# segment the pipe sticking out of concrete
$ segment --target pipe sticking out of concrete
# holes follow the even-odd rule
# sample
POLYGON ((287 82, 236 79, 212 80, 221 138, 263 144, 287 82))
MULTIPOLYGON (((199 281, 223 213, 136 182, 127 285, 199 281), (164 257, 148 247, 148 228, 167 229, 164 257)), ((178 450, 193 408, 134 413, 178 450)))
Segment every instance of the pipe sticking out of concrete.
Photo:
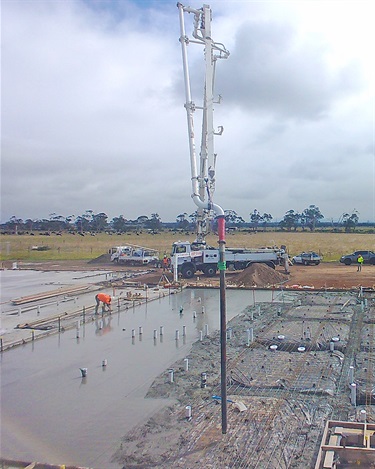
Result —
POLYGON ((353 383, 354 381, 354 366, 350 366, 349 369, 349 384, 353 383))
POLYGON ((354 406, 356 406, 356 387, 357 387, 356 383, 351 383, 350 387, 351 389, 351 404, 354 406))
POLYGON ((247 328, 247 346, 251 346, 250 345, 253 341, 253 328, 249 328, 248 330, 247 328))

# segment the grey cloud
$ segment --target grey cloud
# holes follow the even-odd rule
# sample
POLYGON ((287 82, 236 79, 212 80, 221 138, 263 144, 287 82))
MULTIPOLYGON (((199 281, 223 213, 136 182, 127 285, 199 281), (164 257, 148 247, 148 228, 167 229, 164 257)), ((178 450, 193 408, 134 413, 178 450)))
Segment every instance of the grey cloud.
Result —
POLYGON ((266 113, 286 118, 301 119, 318 119, 326 115, 333 103, 341 96, 358 90, 361 85, 360 69, 357 63, 351 63, 338 70, 330 71, 327 63, 325 47, 320 44, 298 43, 292 27, 288 25, 269 22, 248 22, 241 26, 236 36, 236 42, 230 57, 230 63, 220 64, 222 69, 218 79, 217 90, 225 95, 227 103, 244 108, 249 113, 266 113))
MULTIPOLYGON (((19 2, 15 0, 3 5, 2 101, 2 217, 43 217, 52 212, 79 215, 87 209, 106 212, 110 217, 122 214, 128 219, 157 211, 166 222, 182 212, 191 213, 196 209, 192 201, 184 89, 176 4, 165 2, 162 9, 141 9, 132 2, 119 2, 113 11, 104 1, 92 2, 19 2)), ((374 193, 373 158, 372 130, 373 102, 363 98, 361 68, 353 61, 336 69, 327 61, 328 44, 322 39, 314 43, 303 41, 296 33, 298 25, 288 17, 282 23, 269 2, 264 14, 264 3, 233 2, 248 12, 235 20, 230 16, 239 11, 227 2, 218 2, 218 14, 214 14, 216 40, 222 40, 221 31, 231 38, 229 60, 218 61, 216 92, 223 95, 222 106, 215 106, 215 126, 224 125, 224 135, 214 140, 218 157, 215 202, 226 208, 235 210, 245 218, 255 207, 280 217, 290 208, 301 210, 313 202, 328 216, 356 207, 363 215, 375 213, 370 194, 374 193), (358 175, 362 171, 360 188, 353 182, 358 175)), ((198 106, 202 98, 203 49, 192 45, 189 52, 193 83, 193 98, 198 106)), ((195 130, 198 137, 201 132, 199 114, 197 110, 195 130)))

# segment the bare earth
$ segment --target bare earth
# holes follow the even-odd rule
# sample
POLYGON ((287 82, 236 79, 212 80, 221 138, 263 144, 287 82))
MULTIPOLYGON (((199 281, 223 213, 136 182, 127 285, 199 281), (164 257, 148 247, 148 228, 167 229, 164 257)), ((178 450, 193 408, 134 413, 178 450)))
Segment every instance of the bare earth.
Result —
MULTIPOLYGON (((235 280, 241 273, 226 271, 226 281, 229 286, 237 285, 244 287, 268 287, 280 285, 286 288, 295 288, 299 286, 318 289, 356 289, 360 287, 375 288, 375 265, 364 265, 361 272, 357 272, 357 265, 346 266, 336 262, 322 263, 317 266, 291 266, 289 275, 284 275, 284 268, 278 266, 275 271, 281 275, 274 282, 266 277, 263 285, 259 282, 254 282, 252 277, 248 282, 239 283, 235 280)), ((120 266, 107 261, 96 260, 98 261, 54 261, 39 263, 19 263, 18 267, 22 269, 28 269, 48 271, 54 271, 63 270, 68 271, 91 270, 107 270, 129 272, 146 271, 147 269, 139 267, 120 266)), ((138 282, 158 284, 163 274, 162 269, 151 269, 146 273, 137 277, 138 282)), ((200 276, 190 280, 181 281, 186 284, 201 286, 219 286, 219 276, 208 278, 200 276)), ((12 262, 5 263, 4 268, 11 268, 12 262)), ((167 273, 167 277, 172 280, 172 273, 167 273)))

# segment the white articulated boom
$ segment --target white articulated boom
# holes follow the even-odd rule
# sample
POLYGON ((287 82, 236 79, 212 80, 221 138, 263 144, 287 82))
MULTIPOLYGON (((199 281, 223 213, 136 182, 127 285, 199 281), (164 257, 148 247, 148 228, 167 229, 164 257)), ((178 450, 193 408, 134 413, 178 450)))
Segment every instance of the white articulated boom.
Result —
POLYGON ((181 35, 180 39, 184 73, 187 121, 188 129, 190 155, 192 190, 192 198, 197 207, 197 243, 204 243, 210 227, 210 223, 215 215, 224 215, 223 209, 212 201, 215 188, 215 177, 216 155, 214 151, 214 135, 221 135, 224 127, 219 127, 218 131, 214 132, 213 119, 215 66, 218 58, 227 58, 229 54, 224 45, 214 42, 211 37, 211 8, 206 4, 199 10, 184 6, 178 2, 181 35), (188 63, 187 46, 192 43, 204 46, 205 74, 202 106, 196 106, 192 99, 188 63), (200 152, 199 173, 196 151, 194 127, 194 112, 198 109, 202 110, 202 131, 200 152), (184 13, 192 13, 194 17, 194 27, 191 40, 185 33, 184 13))
POLYGON ((262 262, 274 268, 280 262, 286 250, 276 248, 264 249, 224 249, 225 239, 225 229, 224 212, 221 207, 213 202, 213 196, 215 189, 215 177, 216 155, 214 151, 214 135, 222 135, 223 127, 219 127, 218 131, 214 132, 213 119, 214 104, 221 101, 214 101, 214 89, 215 67, 218 58, 229 58, 229 52, 223 44, 214 42, 211 36, 211 8, 206 4, 199 10, 184 6, 178 2, 180 25, 180 38, 184 75, 187 119, 191 168, 192 198, 197 208, 197 226, 196 239, 194 243, 177 241, 172 246, 172 265, 174 272, 174 279, 177 280, 178 273, 187 278, 192 278, 198 270, 208 276, 214 276, 218 269, 222 272, 228 267, 234 270, 245 268, 253 263, 262 262), (188 63, 187 48, 189 44, 198 44, 204 46, 205 72, 204 77, 203 100, 202 106, 196 106, 192 99, 188 63), (205 245, 205 237, 209 232, 211 222, 214 216, 218 217, 219 250, 205 245), (199 166, 197 159, 194 128, 194 112, 198 109, 202 111, 202 129, 199 166), (185 13, 194 14, 194 26, 191 39, 186 36, 184 18, 185 13))

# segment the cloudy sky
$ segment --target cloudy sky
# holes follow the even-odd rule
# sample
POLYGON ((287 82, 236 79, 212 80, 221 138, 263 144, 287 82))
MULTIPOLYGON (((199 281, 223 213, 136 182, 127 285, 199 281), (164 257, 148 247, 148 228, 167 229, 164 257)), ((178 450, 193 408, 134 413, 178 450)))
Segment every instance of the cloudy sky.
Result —
MULTIPOLYGON (((2 99, 1 222, 11 218, 46 218, 52 213, 65 216, 82 214, 87 210, 106 213, 110 219, 121 214, 129 219, 158 212, 163 221, 174 221, 179 213, 195 211, 191 195, 190 167, 177 0, 2 0, 2 99)), ((375 71, 375 4, 373 0, 295 1, 192 1, 186 4, 198 9, 208 2, 213 10, 212 37, 230 50, 230 57, 217 63, 215 94, 222 96, 222 103, 215 107, 215 127, 224 126, 223 135, 214 139, 217 156, 215 202, 225 209, 234 210, 247 221, 255 208, 280 220, 289 209, 300 211, 312 204, 317 205, 326 219, 337 221, 343 213, 358 210, 360 221, 375 220, 375 151, 374 147, 375 71)), ((198 106, 202 103, 203 47, 188 45, 194 103, 198 106)), ((193 27, 193 15, 186 15, 186 29, 190 36, 193 27)), ((195 130, 200 137, 200 116, 197 110, 195 130)))

